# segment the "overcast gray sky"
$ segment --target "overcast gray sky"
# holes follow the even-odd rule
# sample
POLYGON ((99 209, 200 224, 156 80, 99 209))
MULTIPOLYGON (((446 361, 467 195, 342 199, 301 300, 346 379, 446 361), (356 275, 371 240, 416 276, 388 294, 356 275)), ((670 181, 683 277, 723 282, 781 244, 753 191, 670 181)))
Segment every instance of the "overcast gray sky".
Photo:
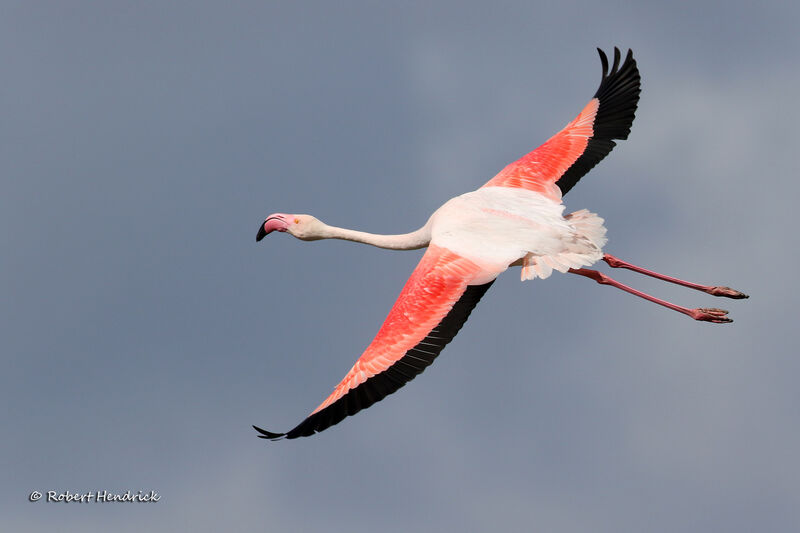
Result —
POLYGON ((556 531, 560 532, 791 531, 800 524, 800 436, 798 374, 795 202, 798 196, 798 6, 790 2, 637 2, 419 2, 385 4, 369 2, 0 2, 0 313, 2 413, 0 519, 6 531, 166 530, 357 531, 556 531), (621 271, 617 279, 691 307, 726 306, 736 323, 725 326, 700 323, 585 279, 563 275, 520 284, 517 270, 506 273, 488 292, 458 337, 423 375, 383 402, 312 438, 279 442, 257 440, 250 423, 285 432, 326 396, 370 341, 422 252, 392 252, 338 241, 303 243, 279 234, 255 244, 257 225, 271 212, 313 213, 330 224, 397 234, 418 228, 443 201, 481 185, 509 162, 538 145, 574 117, 596 90, 601 68, 594 47, 633 49, 642 75, 642 95, 632 133, 565 198, 568 210, 589 208, 607 219, 610 253, 691 280, 733 286, 751 294, 749 301, 724 301, 621 271), (61 504, 27 501, 30 491, 157 491, 157 504, 61 504))

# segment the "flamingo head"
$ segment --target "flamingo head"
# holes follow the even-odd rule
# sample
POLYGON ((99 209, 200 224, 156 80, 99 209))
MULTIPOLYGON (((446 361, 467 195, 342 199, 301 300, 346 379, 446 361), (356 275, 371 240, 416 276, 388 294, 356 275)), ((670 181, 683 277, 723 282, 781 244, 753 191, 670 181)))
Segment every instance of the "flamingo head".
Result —
POLYGON ((259 228, 256 238, 257 242, 273 231, 286 232, 301 240, 316 240, 322 238, 322 230, 325 226, 319 220, 310 215, 300 215, 280 213, 275 213, 268 216, 259 228))

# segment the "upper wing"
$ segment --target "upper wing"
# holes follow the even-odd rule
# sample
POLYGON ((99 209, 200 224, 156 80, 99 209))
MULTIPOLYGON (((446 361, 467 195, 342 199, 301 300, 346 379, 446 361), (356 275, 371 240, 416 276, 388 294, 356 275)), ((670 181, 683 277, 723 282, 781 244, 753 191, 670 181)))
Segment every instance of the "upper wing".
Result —
POLYGON ((620 51, 615 47, 613 68, 608 73, 608 60, 604 52, 598 48, 603 68, 601 83, 594 96, 577 117, 564 128, 538 148, 508 166, 483 186, 519 187, 547 194, 551 191, 553 182, 557 185, 562 195, 569 191, 581 178, 609 153, 616 144, 612 139, 627 139, 634 119, 640 92, 640 75, 630 49, 620 68, 620 51))
POLYGON ((355 364, 326 400, 295 428, 285 433, 274 433, 254 426, 261 438, 274 439, 308 436, 325 429, 369 406, 397 390, 429 366, 460 329, 475 306, 494 280, 480 285, 469 285, 480 275, 485 279, 485 271, 473 262, 444 248, 431 244, 402 290, 396 302, 375 338, 355 364))

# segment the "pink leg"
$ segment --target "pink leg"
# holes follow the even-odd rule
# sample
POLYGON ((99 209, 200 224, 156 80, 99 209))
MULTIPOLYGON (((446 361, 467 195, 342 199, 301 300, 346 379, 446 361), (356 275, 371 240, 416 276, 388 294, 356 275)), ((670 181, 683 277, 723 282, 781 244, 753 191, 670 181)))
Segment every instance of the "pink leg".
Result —
POLYGON ((679 306, 634 289, 617 281, 598 271, 589 269, 579 268, 581 269, 570 269, 569 272, 590 278, 601 284, 609 285, 615 287, 642 298, 687 315, 696 320, 713 322, 714 323, 729 323, 733 321, 725 315, 729 312, 724 310, 715 308, 705 308, 691 309, 679 306))
POLYGON ((728 287, 718 286, 706 286, 685 281, 642 268, 622 260, 609 254, 604 254, 603 260, 612 268, 624 268, 652 277, 676 284, 684 286, 716 296, 723 296, 735 299, 740 299, 749 298, 749 296, 741 292, 728 287))

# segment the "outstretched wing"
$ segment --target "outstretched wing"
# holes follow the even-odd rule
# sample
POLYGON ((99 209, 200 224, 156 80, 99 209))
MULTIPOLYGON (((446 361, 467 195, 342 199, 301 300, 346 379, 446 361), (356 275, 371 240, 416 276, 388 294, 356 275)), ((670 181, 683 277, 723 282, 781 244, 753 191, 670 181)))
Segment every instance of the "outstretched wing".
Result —
POLYGON ((614 48, 614 63, 609 73, 608 60, 604 52, 598 48, 603 70, 600 86, 592 99, 572 122, 538 148, 508 166, 483 186, 519 187, 546 194, 556 193, 551 184, 557 185, 562 195, 569 191, 579 180, 611 151, 616 144, 613 139, 627 139, 634 119, 640 92, 640 76, 631 49, 620 67, 620 50, 614 48))
POLYGON ((296 427, 285 433, 275 433, 253 426, 265 439, 298 438, 322 431, 393 393, 429 366, 447 344, 453 339, 493 280, 479 285, 469 284, 479 276, 485 279, 486 272, 472 261, 444 248, 431 244, 402 290, 397 300, 375 338, 351 369, 326 400, 296 427))

